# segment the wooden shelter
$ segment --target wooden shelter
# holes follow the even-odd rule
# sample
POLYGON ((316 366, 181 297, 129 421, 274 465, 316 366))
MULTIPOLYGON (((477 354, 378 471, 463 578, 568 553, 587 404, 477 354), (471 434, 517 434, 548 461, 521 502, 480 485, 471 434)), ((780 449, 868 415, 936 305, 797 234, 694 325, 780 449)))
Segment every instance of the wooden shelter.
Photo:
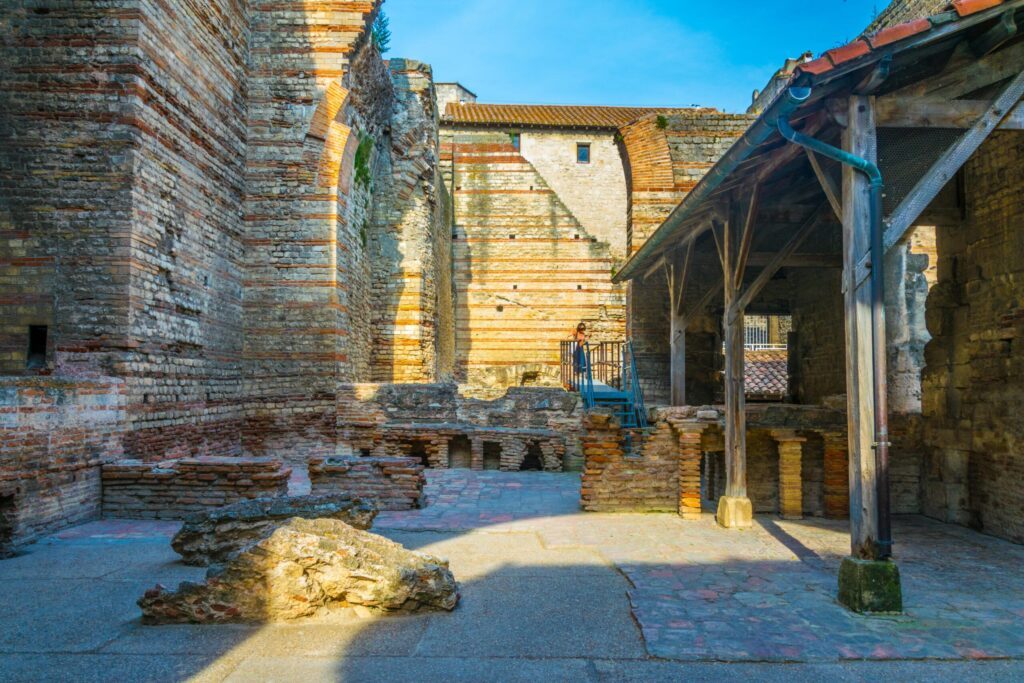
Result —
POLYGON ((842 310, 842 326, 807 325, 823 345, 830 333, 846 352, 816 362, 844 367, 849 444, 851 556, 861 563, 844 566, 845 602, 859 609, 889 609, 894 603, 863 603, 857 587, 868 571, 898 576, 890 558, 886 348, 883 283, 898 286, 901 273, 876 254, 891 254, 921 224, 970 232, 971 188, 964 187, 962 169, 996 131, 1020 131, 1024 125, 1024 43, 1017 29, 1024 19, 1024 0, 954 2, 946 12, 884 29, 799 66, 789 83, 614 278, 642 288, 667 283, 673 404, 687 404, 687 341, 698 317, 720 316, 724 371, 726 490, 718 505, 719 523, 730 528, 750 525, 751 507, 747 495, 743 315, 759 305, 774 306, 779 278, 805 268, 816 274, 841 267, 841 290, 821 303, 831 275, 806 277, 783 298, 791 309, 803 309, 806 318, 842 310))

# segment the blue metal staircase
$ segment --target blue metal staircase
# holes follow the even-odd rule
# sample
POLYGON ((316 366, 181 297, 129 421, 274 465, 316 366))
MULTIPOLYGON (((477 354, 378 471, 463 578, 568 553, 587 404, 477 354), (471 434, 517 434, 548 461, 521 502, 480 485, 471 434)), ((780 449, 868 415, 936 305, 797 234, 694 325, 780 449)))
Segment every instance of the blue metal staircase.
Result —
POLYGON ((581 345, 570 341, 562 343, 562 381, 567 390, 580 392, 585 410, 601 407, 610 407, 624 429, 648 428, 647 415, 639 382, 632 342, 605 342, 595 345, 586 342, 581 345))

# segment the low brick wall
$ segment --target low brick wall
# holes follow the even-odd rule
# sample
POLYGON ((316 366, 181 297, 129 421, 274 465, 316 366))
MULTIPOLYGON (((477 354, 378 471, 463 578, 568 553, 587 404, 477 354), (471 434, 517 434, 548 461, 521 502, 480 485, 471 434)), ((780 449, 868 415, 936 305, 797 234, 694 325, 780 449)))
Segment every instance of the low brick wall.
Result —
POLYGON ((193 512, 228 505, 242 500, 286 495, 291 469, 283 466, 280 460, 208 457, 148 463, 126 460, 104 465, 102 471, 103 497, 102 508, 104 517, 134 519, 180 519, 193 512))
POLYGON ((585 431, 582 441, 585 464, 581 484, 581 507, 588 511, 677 512, 679 504, 679 469, 678 440, 669 424, 661 423, 649 434, 634 433, 631 453, 625 453, 625 434, 614 417, 605 412, 593 411, 584 418, 585 431))
POLYGON ((336 458, 314 458, 309 461, 309 472, 312 495, 323 495, 341 492, 375 503, 379 510, 406 510, 422 507, 425 481, 424 468, 418 459, 402 457, 340 457, 336 458))
POLYGON ((126 388, 123 380, 108 378, 84 378, 37 377, 0 377, 0 555, 62 528, 98 518, 100 514, 100 466, 104 462, 123 458, 122 434, 125 427, 126 388))

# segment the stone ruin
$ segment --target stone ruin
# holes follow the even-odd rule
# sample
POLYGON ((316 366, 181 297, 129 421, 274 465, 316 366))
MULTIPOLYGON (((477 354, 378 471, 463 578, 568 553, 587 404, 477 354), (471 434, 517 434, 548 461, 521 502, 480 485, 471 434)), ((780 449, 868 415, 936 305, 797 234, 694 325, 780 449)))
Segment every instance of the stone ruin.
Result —
POLYGON ((232 556, 226 563, 210 567, 205 584, 183 582, 175 592, 158 585, 138 600, 145 624, 189 623, 265 622, 309 617, 333 608, 360 607, 383 613, 454 609, 459 599, 459 588, 445 560, 409 550, 392 541, 353 527, 337 519, 292 519, 232 556))
POLYGON ((229 560, 231 555, 260 540, 278 526, 292 518, 299 517, 307 519, 338 519, 359 530, 369 530, 378 510, 369 502, 347 494, 336 493, 329 495, 285 497, 249 500, 205 512, 196 513, 186 518, 183 526, 172 540, 172 548, 181 555, 183 564, 195 566, 207 566, 229 560))

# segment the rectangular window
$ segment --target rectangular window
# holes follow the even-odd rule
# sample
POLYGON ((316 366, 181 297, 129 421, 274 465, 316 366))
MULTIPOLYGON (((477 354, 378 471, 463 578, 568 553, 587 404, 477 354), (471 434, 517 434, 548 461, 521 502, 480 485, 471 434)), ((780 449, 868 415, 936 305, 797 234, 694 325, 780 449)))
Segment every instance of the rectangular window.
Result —
POLYGON ((509 133, 511 142, 515 150, 519 151, 521 147, 521 133, 509 133))
POLYGON ((42 368, 46 367, 47 331, 47 326, 34 326, 29 326, 29 344, 27 360, 27 367, 31 369, 42 368))
POLYGON ((577 163, 586 164, 590 163, 591 157, 590 153, 591 151, 590 143, 577 143, 577 163))

